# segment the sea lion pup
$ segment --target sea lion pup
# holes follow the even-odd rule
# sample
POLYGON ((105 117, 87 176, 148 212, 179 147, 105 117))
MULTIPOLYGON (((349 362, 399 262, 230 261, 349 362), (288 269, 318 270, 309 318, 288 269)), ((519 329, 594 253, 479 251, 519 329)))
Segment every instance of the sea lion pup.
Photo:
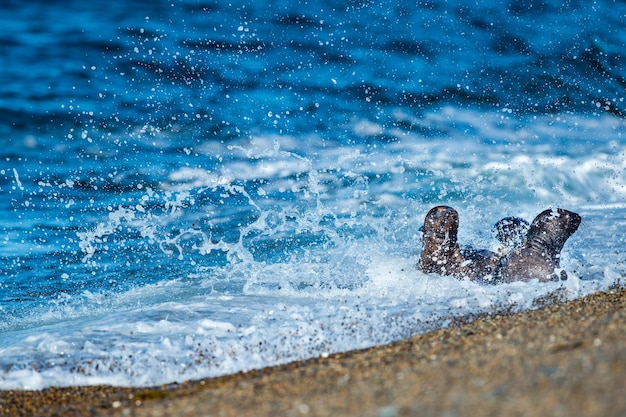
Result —
MULTIPOLYGON (((452 275, 460 278, 467 277, 473 280, 491 284, 536 279, 543 281, 555 280, 559 278, 555 273, 555 269, 559 267, 560 253, 566 241, 577 229, 582 219, 578 214, 562 209, 546 210, 538 215, 529 226, 525 220, 514 217, 508 217, 501 220, 493 227, 497 238, 503 245, 498 254, 487 250, 467 249, 463 250, 459 247, 457 238, 459 222, 458 213, 453 208, 446 206, 438 206, 431 209, 426 216, 422 229, 423 235, 423 248, 418 267, 426 273, 437 273, 443 275, 452 275)), ((560 271, 560 279, 567 279, 566 271, 560 271)))
POLYGON ((526 237, 526 241, 521 248, 511 251, 508 255, 499 259, 494 270, 494 277, 496 282, 528 281, 534 279, 545 282, 568 278, 565 271, 561 271, 558 277, 554 270, 560 267, 560 253, 567 239, 576 232, 581 222, 581 216, 576 213, 563 209, 558 208, 545 210, 536 217, 531 224, 526 237))
POLYGON ((422 228, 423 236, 423 248, 418 267, 426 273, 437 273, 443 275, 452 275, 458 277, 468 277, 473 280, 491 274, 495 265, 497 258, 493 252, 488 251, 470 250, 463 251, 459 248, 457 237, 458 233, 459 219, 457 211, 451 207, 445 206, 438 206, 431 209, 427 214, 422 228))

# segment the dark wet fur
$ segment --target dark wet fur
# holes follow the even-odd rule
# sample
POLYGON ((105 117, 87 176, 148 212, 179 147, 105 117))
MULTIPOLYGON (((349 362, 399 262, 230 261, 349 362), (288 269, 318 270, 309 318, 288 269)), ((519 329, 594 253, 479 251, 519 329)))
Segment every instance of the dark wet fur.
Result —
POLYGON ((471 273, 467 273, 469 277, 477 280, 481 280, 485 277, 489 277, 492 273, 498 259, 498 254, 485 249, 463 248, 461 252, 464 262, 471 273))
POLYGON ((520 280, 540 279, 540 281, 563 280, 567 279, 567 274, 563 270, 557 275, 554 270, 560 268, 560 254, 567 239, 575 233, 582 220, 580 215, 564 209, 550 209, 542 212, 534 219, 526 236, 526 242, 522 248, 513 251, 508 255, 499 260, 494 271, 494 276, 498 282, 510 282, 520 280))

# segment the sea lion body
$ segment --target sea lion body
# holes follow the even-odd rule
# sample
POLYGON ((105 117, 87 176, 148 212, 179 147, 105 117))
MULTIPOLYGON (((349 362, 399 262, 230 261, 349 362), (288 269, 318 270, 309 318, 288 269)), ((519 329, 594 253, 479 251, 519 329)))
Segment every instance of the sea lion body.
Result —
MULTIPOLYGON (((422 230, 423 234, 423 248, 418 266, 425 272, 456 276, 461 278, 465 277, 485 283, 498 283, 536 279, 546 281, 558 279, 554 269, 559 268, 560 253, 566 241, 577 229, 582 219, 578 214, 562 209, 546 210, 538 215, 529 226, 525 220, 514 217, 507 217, 498 222, 495 227, 498 239, 504 245, 498 253, 485 250, 467 249, 463 250, 459 247, 458 236, 459 217, 457 212, 452 207, 438 206, 431 209, 426 216, 422 230)), ((566 279, 567 275, 561 270, 560 279, 566 279)))
POLYGON ((560 267, 560 253, 566 241, 578 228, 581 222, 581 216, 576 213, 563 209, 548 209, 539 214, 533 221, 527 234, 526 241, 521 249, 513 251, 508 255, 500 259, 497 264, 494 273, 495 278, 499 282, 526 281, 536 279, 543 281, 551 281, 561 279, 567 279, 567 274, 563 270, 558 276, 554 271, 560 267))

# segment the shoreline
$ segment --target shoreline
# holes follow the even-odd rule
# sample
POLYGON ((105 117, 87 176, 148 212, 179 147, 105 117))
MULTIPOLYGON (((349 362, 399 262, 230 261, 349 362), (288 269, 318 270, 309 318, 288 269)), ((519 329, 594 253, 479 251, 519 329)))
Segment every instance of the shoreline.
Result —
POLYGON ((148 388, 97 386, 54 388, 38 391, 0 391, 0 416, 173 416, 215 415, 220 416, 308 415, 313 416, 369 416, 387 417, 413 415, 485 416, 498 414, 512 416, 540 415, 621 416, 626 414, 626 288, 590 294, 577 300, 511 315, 484 316, 469 323, 420 335, 390 344, 210 379, 148 388))

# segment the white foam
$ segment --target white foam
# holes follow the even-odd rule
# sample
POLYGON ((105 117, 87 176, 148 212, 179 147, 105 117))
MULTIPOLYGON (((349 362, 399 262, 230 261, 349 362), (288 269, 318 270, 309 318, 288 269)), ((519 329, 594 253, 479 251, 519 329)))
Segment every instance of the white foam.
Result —
MULTIPOLYGON (((469 281, 420 273, 414 269, 415 257, 393 256, 375 247, 376 240, 365 239, 338 253, 346 267, 336 268, 336 258, 318 265, 293 261, 288 263, 256 266, 243 294, 190 295, 190 287, 181 282, 144 286, 116 296, 104 314, 87 319, 76 313, 76 320, 27 331, 9 342, 5 340, 0 351, 3 358, 12 358, 14 366, 0 376, 1 389, 38 389, 53 385, 102 384, 145 386, 220 375, 307 358, 330 352, 369 347, 447 325, 451 317, 460 317, 503 309, 519 311, 533 307, 537 298, 554 292, 565 301, 610 286, 621 277, 611 269, 606 270, 603 279, 583 282, 573 273, 566 282, 541 284, 536 282, 489 286, 482 286, 469 281), (359 285, 344 288, 340 285, 356 278, 342 275, 357 270, 359 285), (133 308, 128 299, 137 299, 138 305, 133 308)), ((201 281, 213 281, 219 277, 205 276, 201 281)))
MULTIPOLYGON (((536 307, 538 299, 552 295, 564 301, 622 284, 623 240, 616 231, 626 217, 626 146, 617 141, 590 141, 586 138, 608 138, 624 128, 624 122, 608 118, 604 123, 568 115, 567 124, 549 117, 520 121, 504 113, 484 113, 447 108, 440 112, 411 118, 411 123, 450 133, 438 139, 386 128, 378 122, 355 120, 351 126, 367 137, 347 150, 325 144, 321 138, 313 135, 308 143, 297 138, 270 135, 207 143, 202 152, 223 162, 211 167, 175 167, 159 187, 137 189, 138 197, 110 207, 77 232, 76 249, 97 278, 134 282, 132 264, 142 271, 162 263, 152 280, 116 290, 85 288, 6 319, 0 339, 0 389, 38 389, 55 385, 102 384, 144 386, 220 375, 389 342, 448 325, 456 318, 504 310, 519 311, 536 307), (461 216, 460 242, 490 249, 495 245, 490 226, 503 216, 516 215, 529 219, 547 207, 563 206, 583 214, 583 225, 564 247, 562 265, 570 277, 567 281, 542 284, 535 282, 485 286, 469 281, 420 273, 415 267, 420 246, 418 230, 428 209, 435 204, 454 204, 461 216), (389 143, 373 143, 379 133, 398 139, 389 143), (546 136, 570 138, 577 146, 556 140, 542 141, 546 136), (468 134, 454 127, 460 123, 470 127, 468 134)), ((80 278, 79 273, 68 273, 65 282, 80 278)))

